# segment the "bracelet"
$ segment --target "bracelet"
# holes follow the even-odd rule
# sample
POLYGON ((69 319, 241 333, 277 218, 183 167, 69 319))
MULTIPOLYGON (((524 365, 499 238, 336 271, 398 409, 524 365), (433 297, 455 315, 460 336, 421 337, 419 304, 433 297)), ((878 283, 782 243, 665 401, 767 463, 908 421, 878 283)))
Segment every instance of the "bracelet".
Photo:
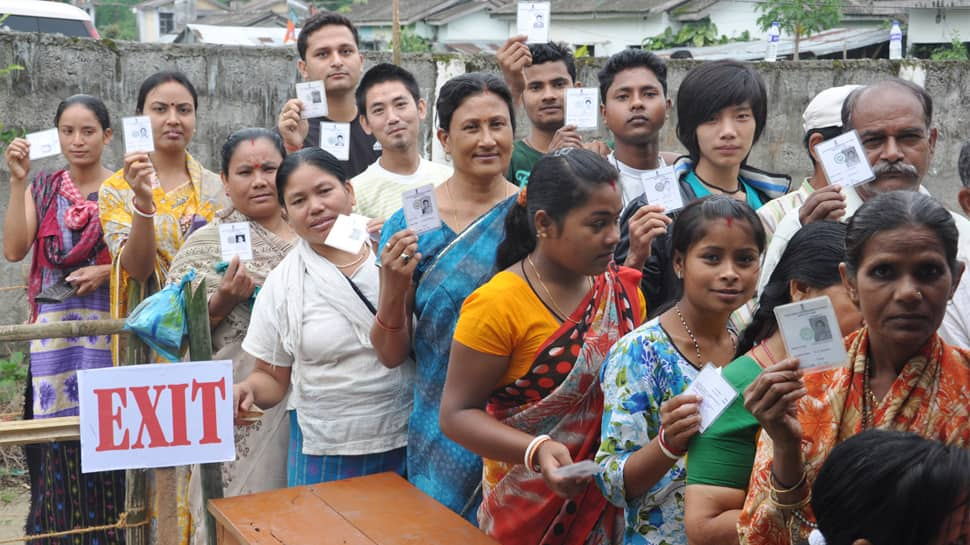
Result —
POLYGON ((549 435, 543 434, 535 437, 532 440, 525 451, 524 460, 524 464, 529 471, 536 472, 540 472, 535 468, 533 459, 535 452, 541 444, 552 439, 549 435))
POLYGON ((795 485, 787 488, 785 486, 775 475, 772 468, 770 472, 768 483, 771 491, 776 494, 786 494, 794 492, 803 486, 807 478, 807 473, 804 468, 799 479, 795 485), (783 488, 775 488, 775 484, 777 484, 783 488))
POLYGON ((666 442, 665 437, 665 430, 661 424, 660 430, 657 437, 659 446, 662 452, 669 458, 673 460, 678 460, 684 456, 687 452, 676 452, 669 448, 666 442))
POLYGON ((778 500, 777 495, 772 491, 769 495, 769 502, 776 510, 787 511, 797 511, 803 509, 809 505, 811 501, 811 491, 802 499, 796 502, 788 504, 782 503, 778 500))
POLYGON ((382 321, 378 315, 375 315, 375 319, 378 326, 386 331, 393 333, 398 332, 404 329, 403 325, 395 327, 388 326, 387 324, 382 321))
POLYGON ((288 144, 284 143, 284 147, 288 154, 289 153, 290 153, 298 151, 303 147, 299 146, 292 147, 288 144))
POLYGON ((132 207, 135 213, 140 216, 146 218, 150 219, 154 218, 155 214, 157 210, 157 206, 152 202, 152 211, 148 212, 142 210, 136 205, 134 196, 132 197, 131 202, 132 207))

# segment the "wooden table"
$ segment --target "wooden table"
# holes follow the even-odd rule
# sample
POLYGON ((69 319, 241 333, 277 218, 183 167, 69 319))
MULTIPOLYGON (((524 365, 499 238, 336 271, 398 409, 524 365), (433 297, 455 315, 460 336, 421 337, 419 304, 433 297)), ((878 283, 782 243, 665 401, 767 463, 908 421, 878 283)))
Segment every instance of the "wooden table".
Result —
POLYGON ((245 496, 210 500, 208 508, 216 520, 218 543, 222 545, 303 545, 325 544, 350 545, 499 545, 495 541, 457 515, 418 490, 397 474, 383 473, 375 475, 315 485, 289 488, 245 496))

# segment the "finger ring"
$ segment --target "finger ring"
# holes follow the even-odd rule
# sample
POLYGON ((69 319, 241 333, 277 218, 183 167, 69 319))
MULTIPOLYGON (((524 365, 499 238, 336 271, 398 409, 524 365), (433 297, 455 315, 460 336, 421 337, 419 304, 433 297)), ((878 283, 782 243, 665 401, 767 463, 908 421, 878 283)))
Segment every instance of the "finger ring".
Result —
POLYGON ((392 245, 392 244, 389 240, 385 245, 385 249, 390 249, 392 245))
POLYGON ((404 263, 407 264, 410 260, 412 256, 405 252, 401 252, 400 256, 404 263))

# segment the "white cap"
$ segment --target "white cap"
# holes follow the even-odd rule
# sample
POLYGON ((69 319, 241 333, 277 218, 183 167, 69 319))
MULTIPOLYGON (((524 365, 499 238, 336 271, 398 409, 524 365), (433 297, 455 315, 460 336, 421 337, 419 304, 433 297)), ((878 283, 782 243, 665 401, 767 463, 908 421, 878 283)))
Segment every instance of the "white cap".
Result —
POLYGON ((810 101, 803 114, 803 128, 806 133, 811 130, 829 127, 842 127, 841 115, 842 105, 851 92, 863 86, 860 85, 846 85, 826 89, 819 93, 810 101))

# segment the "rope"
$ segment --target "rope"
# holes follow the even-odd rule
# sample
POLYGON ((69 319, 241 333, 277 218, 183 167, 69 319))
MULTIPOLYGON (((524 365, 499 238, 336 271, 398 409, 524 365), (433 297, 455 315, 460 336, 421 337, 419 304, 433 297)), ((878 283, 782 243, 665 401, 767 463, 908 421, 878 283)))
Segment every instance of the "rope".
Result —
POLYGON ((25 289, 29 286, 25 285, 18 285, 16 286, 8 286, 0 287, 0 292, 4 291, 21 290, 25 289))
POLYGON ((30 541, 50 538, 90 533, 98 531, 127 529, 140 527, 149 524, 150 519, 137 523, 131 524, 127 523, 128 512, 124 512, 120 514, 117 522, 113 524, 107 524, 103 525, 49 533, 23 536, 15 538, 11 538, 0 540, 0 545, 30 541))

